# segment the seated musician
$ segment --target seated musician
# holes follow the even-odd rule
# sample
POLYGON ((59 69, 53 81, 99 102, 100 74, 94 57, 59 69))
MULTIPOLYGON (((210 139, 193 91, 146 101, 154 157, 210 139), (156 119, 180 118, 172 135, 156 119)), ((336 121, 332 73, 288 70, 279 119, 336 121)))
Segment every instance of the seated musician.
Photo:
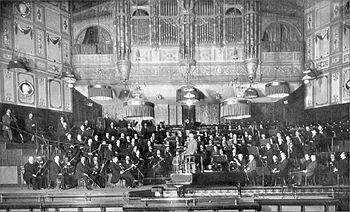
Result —
POLYGON ((170 153, 170 148, 168 145, 165 149, 164 153, 165 167, 165 174, 167 177, 169 173, 172 169, 172 164, 173 156, 171 152, 170 153))
POLYGON ((129 188, 134 186, 135 184, 135 180, 131 173, 128 171, 125 172, 123 167, 117 156, 113 156, 112 161, 109 166, 110 170, 112 174, 111 182, 112 184, 116 184, 120 179, 124 179, 126 180, 126 184, 129 188))
POLYGON ((128 170, 133 176, 135 178, 137 174, 135 169, 136 167, 134 163, 133 162, 132 160, 131 162, 130 156, 126 155, 128 156, 125 156, 125 161, 122 162, 122 167, 123 165, 124 170, 128 170))
POLYGON ((77 185, 74 175, 75 167, 69 162, 68 157, 65 157, 63 161, 62 174, 64 179, 63 180, 61 184, 61 188, 63 189, 67 189, 71 188, 76 187, 76 183, 77 185))
POLYGON ((326 184, 329 185, 333 185, 336 183, 336 179, 342 177, 348 177, 349 175, 349 162, 346 156, 346 153, 344 152, 343 151, 340 155, 340 160, 336 160, 334 154, 331 154, 331 159, 329 163, 328 162, 328 167, 329 169, 326 175, 327 176, 326 180, 326 184))
POLYGON ((153 177, 160 176, 164 176, 165 174, 165 159, 162 157, 161 152, 159 149, 156 151, 156 155, 152 161, 151 165, 153 174, 153 177))
POLYGON ((30 156, 28 159, 28 161, 24 166, 24 171, 23 178, 26 183, 28 188, 31 186, 32 186, 34 190, 38 190, 39 189, 38 186, 36 172, 34 162, 34 157, 30 156))
POLYGON ((228 169, 228 162, 227 155, 224 154, 223 149, 219 149, 219 154, 217 155, 213 155, 213 164, 216 171, 227 171, 228 169))
POLYGON ((316 170, 317 166, 318 163, 316 159, 316 155, 314 154, 312 154, 311 157, 311 162, 307 165, 305 169, 300 171, 295 172, 293 178, 294 176, 295 183, 297 183, 297 185, 301 185, 302 181, 304 176, 309 176, 307 177, 313 176, 316 170))
POLYGON ((76 168, 75 177, 78 182, 79 182, 80 179, 83 179, 85 184, 85 187, 89 190, 91 190, 91 183, 89 181, 90 175, 90 171, 85 157, 81 157, 80 161, 77 163, 76 168))
POLYGON ((272 166, 273 156, 276 152, 271 148, 271 144, 270 143, 266 143, 265 148, 262 149, 262 158, 266 163, 267 166, 271 166, 271 164, 272 166))
POLYGON ((94 156, 92 162, 91 167, 92 171, 92 175, 95 183, 101 188, 104 188, 105 186, 105 178, 103 174, 103 167, 100 163, 97 156, 94 156))
POLYGON ((181 173, 181 169, 182 159, 180 154, 179 151, 175 151, 177 152, 174 154, 176 154, 174 158, 173 156, 172 163, 173 171, 176 173, 181 173))
POLYGON ((289 161, 284 152, 281 152, 280 154, 281 158, 280 162, 278 162, 277 168, 275 165, 277 156, 275 155, 273 156, 274 160, 273 163, 274 165, 272 171, 272 181, 276 183, 279 178, 284 181, 281 182, 283 183, 287 183, 289 167, 289 161))
POLYGON ((247 163, 245 158, 244 157, 242 153, 239 153, 237 156, 237 160, 235 160, 235 161, 237 165, 237 170, 242 171, 244 171, 245 168, 247 163))
POLYGON ((135 156, 132 160, 135 165, 135 167, 137 171, 137 178, 139 181, 141 177, 144 177, 145 169, 145 161, 141 156, 141 154, 139 150, 136 150, 136 152, 135 156))
POLYGON ((34 164, 37 178, 36 176, 36 178, 38 186, 38 189, 47 188, 47 163, 44 163, 44 162, 41 156, 37 156, 36 158, 36 162, 34 164))
POLYGON ((57 186, 60 188, 64 189, 65 187, 64 188, 65 183, 64 182, 64 178, 62 174, 62 167, 59 160, 60 159, 59 156, 55 156, 54 159, 55 160, 51 162, 49 168, 49 188, 56 188, 57 186), (62 181, 61 182, 60 185, 57 184, 58 180, 62 181))
POLYGON ((201 144, 199 148, 198 154, 196 158, 196 163, 199 164, 200 164, 200 169, 203 170, 209 165, 211 161, 210 160, 210 156, 209 158, 208 153, 203 144, 201 144))

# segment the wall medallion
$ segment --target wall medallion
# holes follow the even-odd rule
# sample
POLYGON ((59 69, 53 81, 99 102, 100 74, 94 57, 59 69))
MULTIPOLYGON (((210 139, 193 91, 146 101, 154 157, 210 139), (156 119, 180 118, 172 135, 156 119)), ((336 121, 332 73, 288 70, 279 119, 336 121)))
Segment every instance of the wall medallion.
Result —
POLYGON ((31 4, 28 2, 22 1, 24 2, 21 2, 17 3, 15 7, 16 7, 16 11, 23 17, 25 18, 31 15, 32 7, 31 9, 31 4))
POLYGON ((23 95, 26 96, 32 96, 34 93, 34 88, 33 84, 28 81, 24 81, 20 83, 18 87, 19 92, 23 95))

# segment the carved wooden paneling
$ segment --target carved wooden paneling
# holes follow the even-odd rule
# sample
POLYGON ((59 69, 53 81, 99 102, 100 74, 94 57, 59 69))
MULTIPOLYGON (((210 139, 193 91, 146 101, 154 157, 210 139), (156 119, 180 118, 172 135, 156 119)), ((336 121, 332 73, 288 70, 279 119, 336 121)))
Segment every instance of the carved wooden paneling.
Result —
POLYGON ((37 24, 42 24, 42 26, 45 22, 44 19, 45 21, 45 16, 44 9, 41 5, 35 4, 34 17, 34 19, 37 24))
POLYGON ((343 26, 343 37, 342 35, 343 39, 343 51, 350 51, 350 38, 349 40, 350 34, 350 18, 348 18, 348 19, 344 21, 343 26))
POLYGON ((325 28, 316 32, 315 33, 314 40, 315 44, 315 59, 317 59, 325 57, 329 55, 330 51, 329 52, 330 46, 330 36, 329 27, 328 27, 326 28, 325 28))
POLYGON ((46 108, 47 106, 47 79, 46 77, 38 76, 37 81, 37 105, 38 107, 42 107, 46 108))
POLYGON ((62 90, 61 81, 56 80, 52 79, 49 79, 49 103, 50 101, 49 107, 52 109, 62 109, 62 90))
POLYGON ((23 22, 15 21, 14 26, 14 39, 15 47, 16 51, 23 53, 34 55, 34 35, 33 26, 23 22))
POLYGON ((51 61, 57 62, 61 62, 61 49, 62 41, 60 36, 56 34, 49 32, 47 32, 46 35, 47 56, 47 59, 51 61))
MULTIPOLYGON (((331 26, 331 52, 336 52, 340 50, 341 41, 341 37, 340 37, 341 35, 340 24, 336 24, 331 26)), ((349 38, 348 40, 350 40, 349 38)))
POLYGON ((340 73, 338 72, 336 72, 331 74, 331 103, 338 103, 340 100, 340 73))
POLYGON ((64 39, 62 39, 62 63, 71 64, 71 53, 70 42, 68 40, 64 39))
POLYGON ((34 76, 29 74, 23 73, 18 73, 17 87, 18 103, 20 104, 35 105, 35 97, 36 97, 34 88, 36 87, 35 83, 34 82, 34 76))
POLYGON ((3 88, 4 94, 3 99, 5 102, 9 102, 14 103, 15 99, 15 87, 14 83, 15 79, 15 75, 13 71, 7 69, 3 69, 3 88))
POLYGON ((36 39, 36 46, 35 51, 36 49, 36 54, 37 56, 45 58, 45 48, 46 50, 45 46, 46 42, 45 41, 45 34, 44 30, 38 29, 37 27, 36 32, 36 37, 35 35, 36 39))
POLYGON ((61 16, 61 32, 67 35, 71 34, 70 33, 70 23, 69 18, 65 16, 61 16))
POLYGON ((11 20, 6 18, 1 18, 0 21, 0 46, 4 47, 5 48, 11 48, 12 46, 12 35, 11 31, 12 27, 11 20))
POLYGON ((314 93, 315 91, 315 104, 316 106, 320 106, 328 104, 329 94, 329 79, 328 75, 325 75, 315 80, 314 93))
POLYGON ((169 108, 168 104, 156 104, 155 107, 155 123, 159 123, 159 122, 163 121, 167 124, 169 122, 168 120, 169 108))
POLYGON ((318 4, 318 8, 316 8, 315 15, 316 22, 315 23, 315 27, 317 28, 324 25, 329 23, 330 21, 330 2, 326 1, 323 1, 322 4, 318 4))
POLYGON ((63 109, 66 111, 71 112, 72 110, 72 93, 71 88, 68 87, 68 84, 64 83, 63 85, 64 99, 64 105, 63 109))
POLYGON ((14 14, 16 18, 21 19, 28 21, 33 21, 33 3, 29 1, 15 1, 15 3, 13 5, 13 14, 14 14))
POLYGON ((50 29, 55 31, 56 32, 60 32, 61 25, 60 24, 61 19, 59 14, 49 9, 46 9, 45 12, 46 12, 45 19, 46 27, 50 29))
POLYGON ((308 108, 312 108, 314 105, 314 96, 313 87, 314 81, 310 81, 309 83, 305 85, 305 106, 306 110, 308 108))
POLYGON ((342 103, 346 103, 350 102, 350 92, 345 89, 344 84, 346 81, 350 79, 350 67, 347 68, 343 70, 342 79, 342 103))

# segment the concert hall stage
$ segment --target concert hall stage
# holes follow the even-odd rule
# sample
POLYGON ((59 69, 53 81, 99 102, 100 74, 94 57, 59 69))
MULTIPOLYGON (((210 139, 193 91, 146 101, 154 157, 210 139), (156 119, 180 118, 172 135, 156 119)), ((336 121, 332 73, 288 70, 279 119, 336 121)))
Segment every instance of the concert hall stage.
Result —
POLYGON ((245 174, 242 172, 233 171, 235 172, 214 172, 192 173, 183 173, 171 174, 171 184, 186 185, 190 185, 194 187, 213 186, 239 186, 244 183, 245 179, 245 174))

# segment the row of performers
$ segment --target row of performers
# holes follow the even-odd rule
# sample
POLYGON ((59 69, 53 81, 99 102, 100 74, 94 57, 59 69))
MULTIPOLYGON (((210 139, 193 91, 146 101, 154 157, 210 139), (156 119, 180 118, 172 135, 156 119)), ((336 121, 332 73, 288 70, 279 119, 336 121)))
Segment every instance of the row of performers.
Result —
POLYGON ((160 150, 157 156, 148 159, 152 162, 146 166, 144 159, 138 156, 132 161, 128 155, 123 160, 118 156, 114 155, 111 159, 101 163, 98 156, 93 156, 91 161, 88 159, 92 157, 81 156, 76 161, 74 156, 71 160, 66 156, 62 162, 59 156, 55 156, 53 160, 47 160, 45 163, 42 157, 37 157, 36 160, 31 156, 28 161, 24 166, 23 178, 29 188, 31 187, 35 190, 46 188, 55 188, 68 189, 78 186, 79 181, 83 182, 87 189, 91 189, 93 183, 94 184, 103 189, 108 184, 116 184, 119 180, 124 179, 128 187, 136 187, 136 182, 140 180, 147 174, 155 176, 164 174, 167 168, 165 159, 160 156, 160 150))

